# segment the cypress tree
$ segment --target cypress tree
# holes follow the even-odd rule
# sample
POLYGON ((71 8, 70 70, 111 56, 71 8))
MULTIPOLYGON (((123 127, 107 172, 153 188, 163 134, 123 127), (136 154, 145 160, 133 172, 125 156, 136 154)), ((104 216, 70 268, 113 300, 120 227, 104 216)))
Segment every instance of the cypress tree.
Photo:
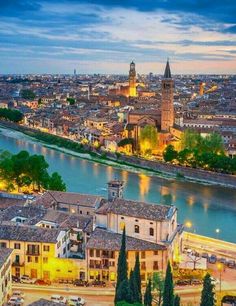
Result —
POLYGON ((180 306, 180 297, 177 295, 175 295, 174 300, 174 306, 180 306))
POLYGON ((151 283, 151 279, 149 279, 148 283, 147 283, 145 292, 144 297, 144 306, 152 306, 152 298, 151 287, 152 287, 151 283))
POLYGON ((134 274, 132 269, 131 268, 129 282, 129 286, 131 298, 131 303, 135 302, 136 301, 135 297, 136 291, 135 284, 136 286, 134 279, 134 274))
POLYGON ((137 253, 136 257, 134 271, 133 270, 135 292, 135 302, 137 302, 141 303, 142 301, 141 283, 140 267, 139 256, 137 253))
POLYGON ((168 260, 168 264, 167 266, 165 280, 164 286, 163 301, 163 305, 161 306, 173 306, 174 304, 174 289, 172 273, 171 268, 170 262, 168 260))
POLYGON ((201 295, 201 302, 200 306, 214 306, 215 304, 215 296, 214 287, 215 287, 213 283, 212 282, 211 275, 208 273, 207 273, 204 278, 202 294, 201 295))
MULTIPOLYGON (((122 237, 121 246, 119 254, 117 272, 117 281, 116 286, 115 303, 120 300, 120 293, 118 296, 118 290, 121 285, 121 284, 123 281, 127 281, 127 267, 126 248, 126 237, 125 228, 124 226, 122 237)), ((124 284, 123 285, 124 287, 124 284)))

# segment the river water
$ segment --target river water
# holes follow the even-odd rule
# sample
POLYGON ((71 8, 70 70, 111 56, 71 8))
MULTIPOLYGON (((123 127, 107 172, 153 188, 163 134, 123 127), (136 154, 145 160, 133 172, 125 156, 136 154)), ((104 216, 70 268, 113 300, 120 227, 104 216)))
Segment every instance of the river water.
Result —
POLYGON ((156 176, 145 171, 137 172, 137 170, 132 171, 113 167, 108 165, 104 165, 77 157, 51 148, 46 147, 21 133, 9 130, 0 129, 0 150, 8 150, 15 153, 21 150, 28 150, 30 153, 43 154, 49 164, 49 171, 58 171, 62 176, 67 186, 68 191, 92 194, 98 194, 106 197, 107 194, 106 185, 108 181, 115 178, 125 180, 125 189, 124 193, 126 198, 136 200, 168 205, 175 204, 178 208, 178 221, 182 223, 191 222, 192 226, 190 230, 197 233, 234 242, 236 242, 235 225, 236 227, 236 190, 234 189, 210 185, 206 185, 156 176))

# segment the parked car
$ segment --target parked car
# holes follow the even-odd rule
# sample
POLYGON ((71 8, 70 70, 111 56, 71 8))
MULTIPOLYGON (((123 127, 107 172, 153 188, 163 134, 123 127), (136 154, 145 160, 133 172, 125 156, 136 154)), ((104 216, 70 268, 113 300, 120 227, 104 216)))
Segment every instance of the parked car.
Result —
POLYGON ((15 296, 12 296, 9 300, 7 305, 15 306, 19 306, 23 305, 24 301, 24 300, 25 299, 21 298, 15 296))
POLYGON ((23 283, 30 284, 34 284, 36 281, 36 279, 33 279, 31 278, 27 275, 22 275, 20 279, 20 282, 23 283))
POLYGON ((91 282, 90 285, 90 286, 97 287, 106 287, 106 283, 103 281, 95 280, 91 282))
POLYGON ((23 292, 19 291, 13 291, 12 296, 20 298, 24 298, 25 294, 23 292))
POLYGON ((190 284, 190 281, 188 280, 177 280, 176 283, 177 286, 185 286, 190 284))
POLYGON ((84 287, 88 286, 88 282, 83 280, 78 279, 76 280, 72 283, 76 286, 86 286, 84 287))
POLYGON ((62 304, 67 304, 67 299, 64 297, 60 295, 54 294, 55 295, 51 295, 51 301, 55 303, 62 304))
POLYGON ((20 278, 13 275, 12 276, 12 281, 15 282, 19 283, 20 282, 20 278))
POLYGON ((83 298, 76 296, 69 296, 68 301, 68 305, 71 306, 81 306, 85 305, 85 300, 83 298))
POLYGON ((216 263, 217 259, 218 258, 214 255, 210 255, 212 256, 208 257, 208 262, 214 264, 216 263))
POLYGON ((35 284, 40 285, 51 285, 51 282, 49 280, 37 279, 35 282, 35 284))
POLYGON ((227 262, 227 266, 230 268, 235 268, 235 261, 234 260, 230 260, 227 262))
POLYGON ((227 262, 225 258, 223 258, 223 257, 219 259, 219 262, 223 264, 227 264, 225 263, 227 262))
POLYGON ((204 258, 208 259, 209 255, 208 257, 208 253, 202 253, 201 257, 204 258))
POLYGON ((215 285, 219 284, 220 281, 217 279, 213 277, 211 277, 211 281, 213 285, 215 285))

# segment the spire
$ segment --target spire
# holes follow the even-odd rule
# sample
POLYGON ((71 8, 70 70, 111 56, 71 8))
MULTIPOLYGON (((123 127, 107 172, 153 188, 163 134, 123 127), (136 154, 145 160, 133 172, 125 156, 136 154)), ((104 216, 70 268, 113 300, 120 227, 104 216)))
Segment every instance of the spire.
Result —
POLYGON ((164 78, 169 79, 171 78, 171 72, 169 63, 169 59, 167 59, 166 67, 165 70, 164 74, 164 78))

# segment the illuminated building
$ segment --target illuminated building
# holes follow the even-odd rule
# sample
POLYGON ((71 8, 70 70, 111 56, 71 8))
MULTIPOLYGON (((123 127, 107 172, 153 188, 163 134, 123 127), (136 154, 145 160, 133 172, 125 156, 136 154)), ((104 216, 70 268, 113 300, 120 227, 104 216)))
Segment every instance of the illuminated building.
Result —
POLYGON ((37 279, 41 279, 53 281, 60 279, 75 279, 78 274, 78 270, 77 263, 70 259, 66 258, 69 250, 69 235, 67 231, 59 229, 47 229, 35 226, 15 225, 9 225, 1 225, 0 230, 0 241, 1 247, 13 249, 12 258, 12 275, 19 277, 23 275, 28 275, 32 278, 37 279))
POLYGON ((174 87, 174 82, 171 76, 171 72, 169 63, 168 59, 166 66, 164 74, 164 77, 162 81, 162 93, 161 114, 161 131, 168 132, 170 132, 170 128, 173 127, 174 123, 174 105, 173 101, 174 87))
POLYGON ((0 281, 0 305, 6 305, 7 300, 11 292, 11 258, 12 250, 7 248, 0 248, 0 276, 1 274, 0 281))
POLYGON ((204 82, 200 82, 199 93, 200 97, 201 96, 204 94, 204 90, 205 84, 204 82))
POLYGON ((136 89, 136 76, 135 63, 133 61, 130 63, 129 78, 129 96, 131 97, 135 97, 137 96, 136 89))

